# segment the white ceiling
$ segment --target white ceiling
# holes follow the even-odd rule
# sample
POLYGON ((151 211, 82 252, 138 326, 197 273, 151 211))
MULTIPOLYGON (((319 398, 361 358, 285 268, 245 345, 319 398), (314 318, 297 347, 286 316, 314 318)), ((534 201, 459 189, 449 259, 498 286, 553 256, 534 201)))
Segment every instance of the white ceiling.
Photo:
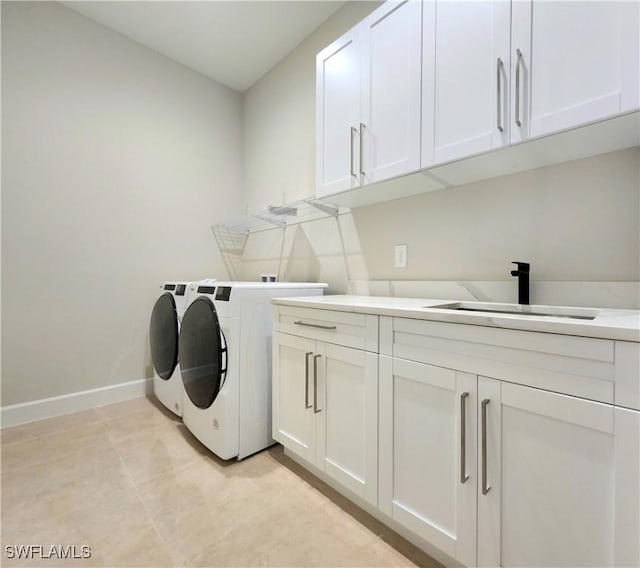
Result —
POLYGON ((295 47, 316 28, 345 3, 344 1, 310 0, 282 1, 245 1, 241 0, 191 1, 185 0, 163 1, 63 1, 64 5, 134 40, 241 92, 248 88, 295 47))

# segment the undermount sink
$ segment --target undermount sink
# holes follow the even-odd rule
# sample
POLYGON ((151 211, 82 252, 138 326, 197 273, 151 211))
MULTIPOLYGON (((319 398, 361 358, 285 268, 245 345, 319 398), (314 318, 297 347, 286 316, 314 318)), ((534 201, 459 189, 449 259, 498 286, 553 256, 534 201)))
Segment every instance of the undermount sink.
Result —
POLYGON ((425 308, 438 309, 444 309, 458 311, 477 312, 495 314, 509 314, 523 316, 527 316, 564 318, 582 320, 594 320, 599 312, 596 310, 585 308, 570 308, 538 305, 536 306, 513 304, 484 303, 478 302, 456 302, 432 306, 424 306, 425 308))

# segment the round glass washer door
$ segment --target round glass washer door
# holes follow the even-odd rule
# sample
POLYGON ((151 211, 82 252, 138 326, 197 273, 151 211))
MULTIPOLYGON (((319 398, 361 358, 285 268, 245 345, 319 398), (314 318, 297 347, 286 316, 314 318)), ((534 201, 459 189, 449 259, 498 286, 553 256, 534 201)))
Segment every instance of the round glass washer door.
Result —
POLYGON ((169 293, 164 293, 159 297, 154 306, 151 316, 149 333, 152 362, 156 372, 161 379, 168 380, 172 375, 178 362, 178 339, 179 335, 176 305, 173 295, 169 293))
POLYGON ((186 393, 193 404, 198 407, 204 409, 209 408, 217 397, 224 383, 226 375, 227 348, 220 326, 216 310, 212 301, 206 297, 199 297, 190 304, 183 317, 179 340, 179 352, 181 373, 186 393))

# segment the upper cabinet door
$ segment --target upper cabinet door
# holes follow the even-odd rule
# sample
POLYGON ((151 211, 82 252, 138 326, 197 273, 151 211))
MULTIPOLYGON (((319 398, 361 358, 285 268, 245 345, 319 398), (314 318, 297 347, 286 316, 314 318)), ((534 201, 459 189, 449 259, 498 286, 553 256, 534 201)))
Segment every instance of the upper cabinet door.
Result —
POLYGON ((388 1, 366 18, 359 26, 363 41, 362 94, 362 119, 358 125, 359 144, 362 149, 362 162, 358 164, 358 171, 363 183, 370 183, 406 174, 420 169, 421 58, 421 16, 422 4, 420 0, 406 0, 402 2, 388 1))
POLYGON ((512 142, 540 136, 610 117, 638 107, 639 57, 639 25, 638 2, 594 1, 571 1, 517 0, 513 4, 512 55, 512 142))
MULTIPOLYGON (((434 163, 442 163, 505 146, 509 144, 509 100, 511 3, 503 0, 484 1, 437 1, 435 13, 435 39, 425 33, 425 57, 433 56, 433 47, 435 44, 435 84, 434 163)), ((430 112, 426 107, 423 112, 430 112)))
POLYGON ((357 39, 357 28, 353 28, 318 54, 316 61, 316 158, 317 195, 321 196, 343 191, 360 185, 360 176, 358 170, 360 159, 359 153, 358 130, 360 119, 360 49, 357 39))

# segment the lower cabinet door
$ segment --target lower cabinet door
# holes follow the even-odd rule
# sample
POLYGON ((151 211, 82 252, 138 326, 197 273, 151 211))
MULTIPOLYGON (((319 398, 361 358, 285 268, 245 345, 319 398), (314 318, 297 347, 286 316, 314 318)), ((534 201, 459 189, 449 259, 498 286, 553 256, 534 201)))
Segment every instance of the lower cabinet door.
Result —
POLYGON ((480 449, 478 464, 479 489, 478 502, 478 565, 483 566, 640 566, 638 537, 640 533, 639 508, 640 413, 582 399, 479 377, 478 383, 478 445, 480 449))
POLYGON ((340 346, 318 342, 318 353, 322 354, 318 360, 314 375, 314 412, 317 417, 317 446, 316 465, 343 486, 375 506, 377 505, 378 475, 378 354, 340 346))
POLYGON ((316 341, 276 332, 273 336, 273 365, 272 386, 273 438, 307 461, 313 462, 315 458, 315 416, 313 410, 312 382, 313 378, 313 357, 316 351, 316 341))
POLYGON ((384 356, 380 356, 380 379, 379 508, 387 515, 463 564, 473 566, 476 561, 477 450, 476 445, 477 377, 447 369, 384 356))

